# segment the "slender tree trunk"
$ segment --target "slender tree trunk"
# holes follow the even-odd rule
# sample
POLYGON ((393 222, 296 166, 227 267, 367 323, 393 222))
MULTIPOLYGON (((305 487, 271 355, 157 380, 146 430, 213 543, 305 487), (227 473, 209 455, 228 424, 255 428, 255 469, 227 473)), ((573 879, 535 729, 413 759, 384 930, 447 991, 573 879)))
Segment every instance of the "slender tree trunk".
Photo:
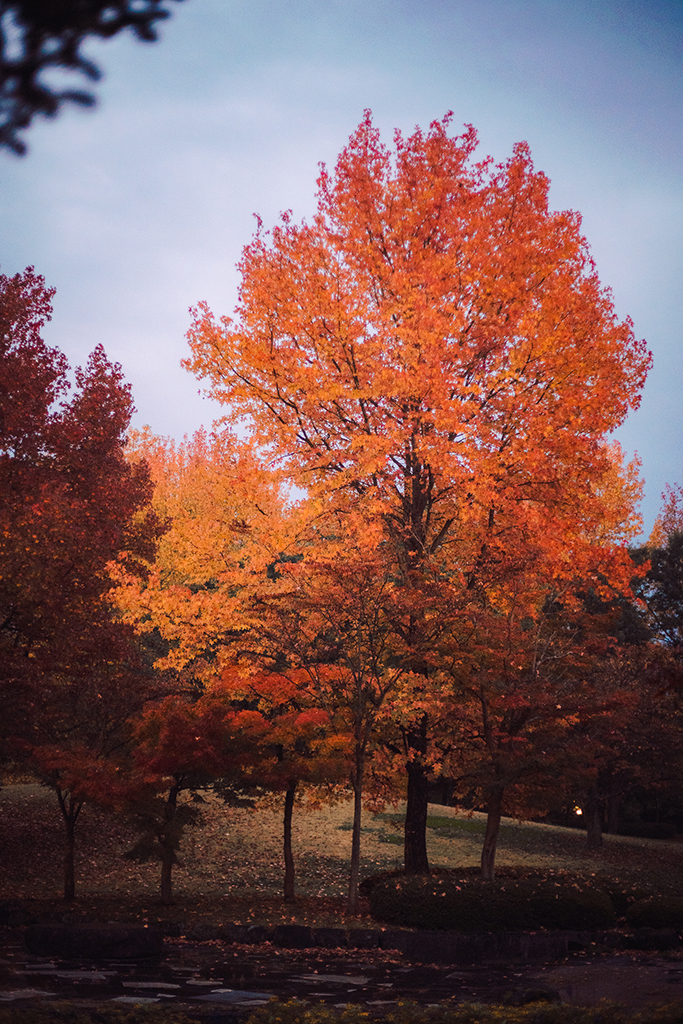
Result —
POLYGON ((172 871, 174 860, 173 852, 164 849, 161 864, 161 881, 160 890, 161 904, 170 906, 173 902, 172 881, 172 871))
POLYGON ((600 808, 597 793, 597 789, 594 784, 588 791, 587 798, 585 804, 584 813, 586 820, 586 827, 587 833, 586 844, 588 849, 598 849, 602 844, 602 826, 600 808))
POLYGON ((418 728, 407 733, 406 740, 409 749, 415 752, 416 756, 406 762, 406 767, 408 778, 404 844, 404 869, 407 874, 429 874, 429 866, 426 842, 426 833, 428 810, 428 774, 423 760, 427 747, 427 715, 421 718, 418 728))
POLYGON ((176 781, 169 791, 164 812, 164 832, 159 837, 162 850, 160 896, 162 905, 169 905, 173 904, 172 881, 172 870, 177 857, 169 833, 169 827, 176 812, 178 795, 180 791, 180 782, 176 781))
POLYGON ((66 833, 64 859, 64 899, 72 902, 75 898, 75 867, 74 863, 75 843, 75 821, 68 817, 65 821, 66 833))
POLYGON ((607 814, 606 827, 605 831, 610 834, 618 834, 620 813, 621 795, 617 790, 616 782, 612 786, 607 802, 607 814))
POLYGON ((495 861, 500 824, 504 791, 503 787, 497 787, 490 791, 487 806, 487 815, 486 828, 481 858, 481 878, 485 881, 493 880, 495 876, 495 861))
POLYGON ((64 899, 69 902, 75 900, 75 827, 84 801, 75 800, 73 795, 55 787, 65 827, 65 840, 63 866, 64 899))
POLYGON ((347 905, 347 912, 355 917, 358 913, 359 892, 362 798, 365 754, 363 750, 357 747, 355 755, 355 766, 351 780, 354 797, 351 859, 347 905))
POLYGON ((284 898, 286 902, 293 901, 295 897, 295 867, 292 849, 292 821, 295 793, 297 785, 296 780, 290 780, 285 796, 284 815, 284 838, 283 842, 285 871, 284 876, 284 898))

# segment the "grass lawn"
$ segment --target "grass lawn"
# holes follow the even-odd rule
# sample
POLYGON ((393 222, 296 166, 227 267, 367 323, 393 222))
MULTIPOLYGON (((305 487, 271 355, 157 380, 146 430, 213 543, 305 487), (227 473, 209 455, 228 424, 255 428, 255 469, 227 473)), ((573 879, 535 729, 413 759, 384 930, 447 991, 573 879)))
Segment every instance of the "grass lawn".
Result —
MULTIPOLYGON (((181 853, 182 863, 174 869, 175 905, 163 908, 158 904, 159 865, 138 865, 121 859, 121 853, 132 844, 133 834, 127 825, 93 808, 85 806, 77 831, 77 896, 74 913, 106 920, 167 919, 268 924, 286 921, 323 925, 343 925, 351 836, 351 804, 347 801, 317 810, 295 809, 293 843, 297 866, 297 902, 286 905, 282 898, 282 809, 277 804, 250 810, 229 807, 210 794, 203 806, 203 825, 187 832, 181 853)), ((683 849, 678 843, 607 836, 602 850, 588 855, 583 832, 505 819, 501 831, 497 864, 603 876, 673 894, 683 894, 683 849)), ((55 795, 41 786, 21 783, 0 789, 0 900, 22 899, 39 913, 66 908, 61 898, 62 824, 55 795)), ((427 835, 431 865, 453 868, 474 867, 479 860, 484 828, 483 815, 466 816, 452 809, 432 806, 427 835)), ((363 819, 362 876, 402 866, 401 809, 376 815, 366 812, 363 819)))

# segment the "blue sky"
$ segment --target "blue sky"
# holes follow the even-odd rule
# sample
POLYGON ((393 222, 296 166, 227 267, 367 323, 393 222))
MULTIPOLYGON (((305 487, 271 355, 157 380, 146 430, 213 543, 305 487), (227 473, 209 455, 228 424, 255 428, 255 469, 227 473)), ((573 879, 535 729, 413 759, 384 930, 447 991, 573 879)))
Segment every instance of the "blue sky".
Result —
POLYGON ((269 226, 285 208, 301 219, 313 211, 318 161, 331 164, 369 106, 387 142, 396 126, 407 132, 453 110, 455 127, 472 122, 481 137, 480 153, 504 160, 517 140, 529 141, 535 165, 550 176, 552 206, 579 210, 602 283, 612 289, 619 316, 631 315, 637 337, 645 337, 656 359, 641 404, 618 434, 628 452, 637 450, 643 462, 645 530, 649 533, 664 485, 683 479, 683 326, 683 0, 593 0, 193 0, 183 0, 161 30, 161 41, 151 47, 123 37, 88 47, 105 72, 95 113, 74 110, 29 131, 29 156, 0 155, 0 267, 9 275, 32 263, 57 290, 54 316, 45 337, 79 364, 99 341, 131 380, 138 411, 135 424, 178 437, 210 423, 221 410, 198 395, 199 383, 181 368, 190 306, 205 298, 217 314, 232 311, 236 298, 236 264, 254 229, 254 212, 269 226))

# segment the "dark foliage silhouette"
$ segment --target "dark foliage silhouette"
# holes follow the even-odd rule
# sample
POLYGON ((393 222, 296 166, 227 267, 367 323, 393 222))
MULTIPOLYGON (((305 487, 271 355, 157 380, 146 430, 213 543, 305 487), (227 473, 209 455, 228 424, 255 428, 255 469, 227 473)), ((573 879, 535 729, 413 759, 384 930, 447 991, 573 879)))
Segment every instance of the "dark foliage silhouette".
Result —
POLYGON ((28 148, 19 134, 29 127, 36 116, 55 117, 66 102, 90 108, 97 102, 93 93, 81 88, 61 88, 44 79, 43 74, 56 69, 74 73, 92 82, 101 79, 101 69, 81 51, 81 46, 90 37, 109 39, 128 28, 142 41, 152 42, 157 39, 157 23, 169 17, 168 3, 182 0, 0 0, 0 146, 23 156, 28 148))

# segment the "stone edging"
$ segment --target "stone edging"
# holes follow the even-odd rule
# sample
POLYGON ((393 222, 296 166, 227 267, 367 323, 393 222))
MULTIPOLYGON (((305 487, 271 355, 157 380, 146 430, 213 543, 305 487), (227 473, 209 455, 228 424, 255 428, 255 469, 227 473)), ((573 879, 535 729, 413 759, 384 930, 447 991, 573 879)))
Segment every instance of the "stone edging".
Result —
POLYGON ((158 926, 147 927, 139 924, 52 923, 31 925, 25 929, 24 938, 28 950, 36 955, 96 958, 134 958, 160 956, 163 952, 163 937, 181 937, 194 942, 219 941, 227 945, 256 946, 266 944, 289 950, 368 950, 377 949, 400 952, 409 962, 449 964, 531 962, 562 959, 573 949, 587 948, 599 938, 604 941, 608 936, 577 932, 463 933, 393 929, 310 927, 305 925, 283 924, 270 928, 258 925, 247 926, 234 924, 215 925, 201 922, 185 927, 176 922, 160 922, 158 926))

